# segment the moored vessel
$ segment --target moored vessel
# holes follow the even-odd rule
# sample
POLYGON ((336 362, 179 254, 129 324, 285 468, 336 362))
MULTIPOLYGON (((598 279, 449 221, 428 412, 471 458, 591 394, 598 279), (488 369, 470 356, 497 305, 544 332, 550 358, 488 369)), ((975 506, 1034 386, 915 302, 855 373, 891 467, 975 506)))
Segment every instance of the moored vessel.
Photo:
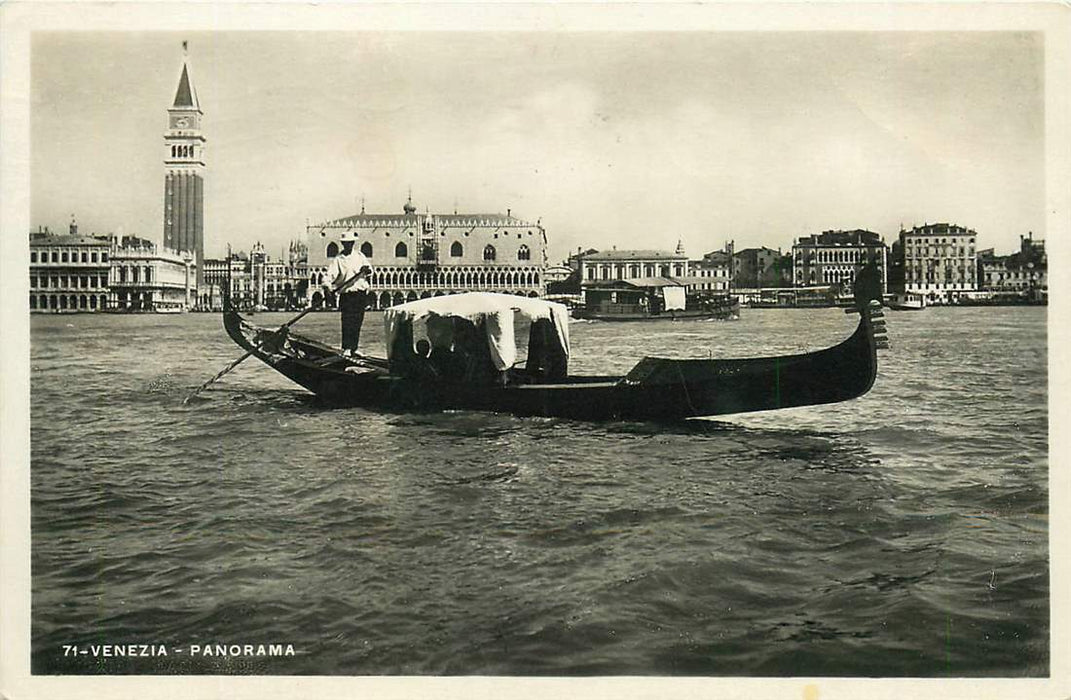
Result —
POLYGON ((689 294, 685 283, 678 279, 661 277, 622 280, 609 280, 584 286, 585 305, 572 311, 574 318, 589 320, 613 321, 678 320, 697 319, 722 320, 734 320, 739 318, 740 305, 737 296, 728 293, 702 292, 689 294))
POLYGON ((888 300, 887 305, 891 310, 914 311, 922 310, 926 308, 925 298, 920 294, 912 292, 904 292, 906 293, 895 294, 888 300))

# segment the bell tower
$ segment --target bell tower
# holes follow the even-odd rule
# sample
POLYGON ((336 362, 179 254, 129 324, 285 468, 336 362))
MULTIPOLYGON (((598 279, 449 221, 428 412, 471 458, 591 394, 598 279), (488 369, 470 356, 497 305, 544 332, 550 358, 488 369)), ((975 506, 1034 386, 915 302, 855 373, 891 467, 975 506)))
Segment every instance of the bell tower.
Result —
POLYGON ((196 263, 196 280, 199 287, 203 281, 204 240, 203 231, 203 209, 205 158, 205 139, 201 131, 202 113, 190 73, 190 64, 187 54, 187 44, 183 41, 183 64, 173 104, 168 110, 168 129, 164 135, 165 147, 164 246, 176 251, 192 253, 196 263))

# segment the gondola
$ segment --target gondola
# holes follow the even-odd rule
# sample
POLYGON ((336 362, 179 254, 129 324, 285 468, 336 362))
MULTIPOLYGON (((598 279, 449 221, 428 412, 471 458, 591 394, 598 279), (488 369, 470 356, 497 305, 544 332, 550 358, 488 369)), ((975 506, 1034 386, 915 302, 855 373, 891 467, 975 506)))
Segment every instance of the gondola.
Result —
POLYGON ((222 312, 225 330, 237 345, 329 404, 392 411, 471 410, 598 421, 617 420, 666 421, 833 403, 857 398, 870 390, 877 375, 877 349, 887 347, 879 286, 865 268, 858 274, 855 311, 860 315, 854 334, 835 346, 809 353, 746 359, 701 359, 643 358, 624 376, 569 375, 566 369, 569 351, 568 310, 562 305, 535 299, 488 293, 470 293, 429 298, 389 308, 384 313, 387 335, 387 358, 348 358, 337 348, 289 331, 254 326, 229 307, 222 312), (517 364, 513 335, 515 313, 531 321, 526 364, 517 364))

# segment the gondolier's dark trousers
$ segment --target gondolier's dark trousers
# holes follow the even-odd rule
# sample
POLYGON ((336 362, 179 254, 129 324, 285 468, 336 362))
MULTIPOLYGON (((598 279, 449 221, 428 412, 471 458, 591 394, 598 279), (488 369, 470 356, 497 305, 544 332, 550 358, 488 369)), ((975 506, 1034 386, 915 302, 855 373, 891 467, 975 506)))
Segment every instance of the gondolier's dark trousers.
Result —
POLYGON ((359 342, 360 334, 368 301, 369 294, 363 291, 341 293, 339 304, 341 316, 342 346, 343 350, 357 350, 359 342))

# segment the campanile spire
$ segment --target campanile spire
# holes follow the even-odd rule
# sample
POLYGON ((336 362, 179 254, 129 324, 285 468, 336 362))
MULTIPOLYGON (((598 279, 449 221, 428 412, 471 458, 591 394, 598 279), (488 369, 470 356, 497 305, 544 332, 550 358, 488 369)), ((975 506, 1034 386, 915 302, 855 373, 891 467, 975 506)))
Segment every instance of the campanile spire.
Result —
POLYGON ((164 246, 176 251, 192 253, 195 259, 198 285, 203 281, 203 203, 205 163, 205 139, 202 133, 202 112, 191 75, 188 45, 184 40, 182 66, 173 103, 168 109, 168 130, 164 133, 165 147, 164 246))

